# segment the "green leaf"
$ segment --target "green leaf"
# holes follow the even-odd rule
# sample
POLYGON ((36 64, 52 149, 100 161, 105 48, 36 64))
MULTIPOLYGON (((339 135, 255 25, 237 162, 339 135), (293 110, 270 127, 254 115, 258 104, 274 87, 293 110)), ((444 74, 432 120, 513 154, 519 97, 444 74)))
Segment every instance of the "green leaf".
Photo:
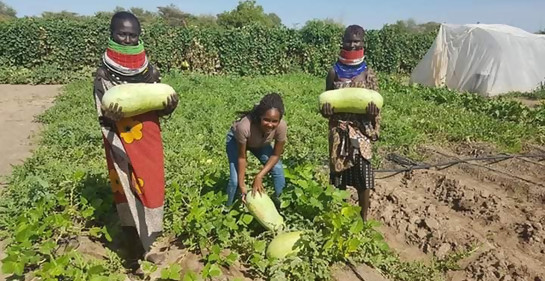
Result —
POLYGON ((342 222, 340 217, 337 216, 332 219, 332 223, 335 229, 340 229, 342 226, 342 222))
POLYGON ((389 245, 385 242, 383 241, 378 242, 377 244, 380 250, 381 249, 383 251, 388 251, 390 249, 389 245))
POLYGON ((207 260, 210 262, 213 262, 219 260, 219 255, 215 253, 209 255, 207 260))
POLYGON ((357 223, 352 225, 350 229, 350 232, 354 234, 360 233, 363 229, 364 228, 364 224, 362 220, 357 220, 357 223))
POLYGON ((49 187, 50 186, 49 183, 42 179, 42 178, 37 177, 35 178, 42 188, 47 190, 49 187))
POLYGON ((382 226, 380 225, 382 224, 378 221, 372 220, 371 219, 368 223, 371 228, 374 228, 382 226))
POLYGON ((210 266, 209 275, 211 277, 218 277, 222 275, 222 271, 221 270, 218 266, 219 265, 214 264, 210 266))
POLYGON ((93 207, 89 207, 87 208, 81 212, 83 218, 90 218, 94 213, 95 209, 93 207))
POLYGON ((73 174, 72 179, 75 181, 81 181, 85 175, 85 172, 81 170, 78 170, 73 174))
POLYGON ((310 200, 311 205, 317 207, 319 207, 321 210, 322 206, 321 202, 316 199, 315 197, 311 197, 310 200))
POLYGON ((244 214, 242 218, 242 221, 247 225, 251 223, 253 219, 253 216, 252 215, 244 214))
POLYGON ((238 254, 237 254, 233 252, 231 252, 226 258, 227 261, 232 264, 233 263, 237 260, 238 260, 238 254))
POLYGON ((221 248, 219 245, 215 244, 211 247, 212 252, 216 254, 220 254, 222 249, 221 248))
POLYGON ((105 225, 102 229, 102 234, 103 232, 104 236, 108 242, 112 242, 112 238, 109 232, 107 227, 105 225))
POLYGON ((180 278, 180 273, 182 269, 180 265, 178 264, 173 264, 168 268, 170 269, 170 273, 169 278, 175 280, 179 280, 180 278))
POLYGON ((171 273, 169 269, 167 268, 165 268, 161 270, 161 275, 160 273, 161 279, 168 280, 170 279, 170 273, 171 273))
POLYGON ((266 247, 266 242, 264 241, 259 240, 254 242, 254 248, 255 252, 261 253, 261 252, 265 251, 266 247))
POLYGON ((142 270, 147 273, 150 274, 156 271, 158 266, 152 263, 147 261, 143 261, 141 267, 142 265, 142 270))
POLYGON ((51 241, 47 241, 42 244, 41 244, 39 249, 40 253, 44 254, 45 255, 49 255, 57 245, 55 242, 51 241))
POLYGON ((106 270, 103 266, 99 265, 97 265, 92 267, 91 267, 88 272, 89 275, 94 275, 102 273, 106 270))
POLYGON ((383 235, 379 232, 375 232, 371 235, 371 239, 377 241, 383 241, 384 239, 383 235))
POLYGON ((5 274, 14 274, 20 276, 22 276, 24 269, 24 264, 19 263, 10 261, 5 261, 7 262, 3 262, 2 267, 2 272, 5 274))
POLYGON ((22 243, 28 240, 32 236, 33 232, 31 228, 30 227, 32 226, 25 224, 27 225, 19 225, 19 226, 16 232, 15 237, 17 242, 22 243))
POLYGON ((334 241, 331 239, 327 241, 324 246, 324 249, 327 250, 332 248, 334 244, 334 241))
POLYGON ((297 197, 302 197, 304 193, 302 189, 298 188, 296 188, 295 191, 294 191, 297 197))
POLYGON ((93 237, 100 237, 100 235, 103 231, 102 232, 102 228, 96 227, 91 227, 93 228, 89 229, 89 234, 93 237))
POLYGON ((347 207, 343 207, 341 211, 342 215, 346 217, 350 217, 354 215, 355 215, 356 211, 355 213, 355 207, 351 206, 347 207))
POLYGON ((350 239, 348 243, 348 250, 349 252, 356 251, 358 248, 360 244, 360 241, 357 239, 353 239, 355 238, 351 239, 350 239))
POLYGON ((194 272, 190 270, 191 271, 186 272, 183 277, 182 281, 198 281, 199 279, 199 275, 194 272))

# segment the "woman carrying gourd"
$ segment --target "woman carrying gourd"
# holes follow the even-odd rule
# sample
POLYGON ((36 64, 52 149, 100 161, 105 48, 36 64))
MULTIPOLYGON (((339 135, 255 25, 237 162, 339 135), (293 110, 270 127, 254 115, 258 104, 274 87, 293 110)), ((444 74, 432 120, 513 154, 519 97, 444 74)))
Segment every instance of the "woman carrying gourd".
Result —
POLYGON ((103 111, 101 100, 106 91, 115 86, 124 83, 160 83, 159 71, 149 63, 140 37, 141 29, 139 21, 133 14, 126 12, 118 12, 112 17, 110 25, 110 39, 102 60, 101 66, 97 69, 94 81, 94 98, 102 134, 110 180, 117 211, 125 237, 123 241, 129 256, 127 259, 131 268, 139 272, 137 260, 142 258, 158 264, 164 256, 159 253, 152 253, 152 245, 162 231, 163 208, 165 193, 164 160, 159 117, 172 114, 179 100, 175 94, 168 98, 163 111, 153 111, 125 118, 121 107, 116 104, 103 111))
POLYGON ((240 118, 232 124, 226 138, 226 150, 228 158, 230 171, 230 177, 227 188, 227 193, 228 197, 227 204, 229 206, 233 203, 236 191, 238 186, 240 192, 242 201, 246 204, 246 198, 247 190, 245 182, 245 177, 247 165, 247 159, 246 155, 248 150, 264 165, 259 172, 254 178, 252 185, 253 192, 264 193, 263 184, 263 178, 269 173, 272 175, 276 198, 280 195, 285 185, 285 179, 281 158, 287 137, 287 124, 283 118, 284 112, 284 107, 282 99, 277 93, 272 93, 264 96, 258 104, 254 106, 252 110, 248 111, 238 112, 240 118), (274 148, 271 144, 274 139, 274 148))
MULTIPOLYGON (((322 116, 329 119, 329 140, 330 182, 336 187, 345 190, 347 185, 357 188, 359 205, 361 208, 361 218, 366 221, 370 202, 369 198, 370 190, 374 188, 374 174, 371 166, 372 150, 372 143, 378 140, 380 127, 380 113, 378 107, 372 102, 367 105, 367 114, 335 113, 335 108, 328 104, 324 104, 321 109, 322 116)), ((378 91, 378 82, 372 69, 368 67, 364 59, 364 31, 362 27, 355 25, 351 25, 346 28, 343 38, 342 48, 337 61, 329 72, 326 79, 326 90, 330 90, 348 87, 354 87, 365 88, 378 91)))

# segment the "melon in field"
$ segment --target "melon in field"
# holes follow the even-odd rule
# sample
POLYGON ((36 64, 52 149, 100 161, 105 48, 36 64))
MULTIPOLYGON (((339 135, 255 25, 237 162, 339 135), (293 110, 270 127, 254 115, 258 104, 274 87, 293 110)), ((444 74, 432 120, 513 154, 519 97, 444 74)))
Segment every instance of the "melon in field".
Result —
POLYGON ((300 239, 300 237, 303 232, 301 231, 294 231, 292 232, 284 232, 279 234, 272 240, 267 249, 266 254, 268 258, 276 258, 280 259, 285 257, 290 254, 299 252, 300 248, 295 246, 296 242, 300 239))
POLYGON ((383 105, 383 97, 377 92, 373 90, 362 88, 349 87, 347 88, 342 88, 323 92, 319 97, 319 104, 321 109, 325 103, 329 103, 333 107, 335 113, 345 113, 366 114, 368 103, 373 102, 380 110, 383 105))
POLYGON ((251 214, 257 219, 260 224, 264 227, 269 230, 277 231, 282 229, 284 224, 284 219, 278 212, 274 203, 271 199, 265 192, 261 193, 255 192, 248 192, 246 196, 246 205, 251 214))
POLYGON ((107 109, 111 105, 117 104, 121 107, 124 117, 130 117, 152 111, 164 109, 163 103, 167 103, 167 98, 176 93, 175 90, 169 85, 161 83, 128 83, 114 86, 105 93, 102 99, 102 106, 103 110, 107 109))

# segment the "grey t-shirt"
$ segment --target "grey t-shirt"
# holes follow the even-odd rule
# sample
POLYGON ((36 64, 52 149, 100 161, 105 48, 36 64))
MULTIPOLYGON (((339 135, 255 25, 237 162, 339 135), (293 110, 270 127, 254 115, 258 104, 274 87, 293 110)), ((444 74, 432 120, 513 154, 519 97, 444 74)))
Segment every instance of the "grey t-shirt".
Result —
POLYGON ((283 118, 279 123, 278 126, 267 135, 263 134, 258 125, 251 123, 250 119, 247 116, 233 123, 232 127, 234 134, 236 140, 240 143, 245 143, 247 147, 252 148, 258 148, 263 146, 266 144, 271 143, 273 139, 278 142, 286 141, 287 137, 287 125, 283 118))

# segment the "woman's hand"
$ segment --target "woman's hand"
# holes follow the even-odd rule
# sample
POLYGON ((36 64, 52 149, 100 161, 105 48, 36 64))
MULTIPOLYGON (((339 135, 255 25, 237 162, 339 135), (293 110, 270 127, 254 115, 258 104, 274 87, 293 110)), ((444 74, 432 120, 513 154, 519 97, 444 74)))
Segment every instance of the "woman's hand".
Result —
POLYGON ((245 185, 241 185, 240 187, 239 185, 239 189, 241 193, 241 199, 244 204, 246 204, 246 199, 247 191, 245 185))
POLYGON ((320 112, 323 117, 327 118, 333 115, 334 113, 334 108, 328 103, 324 103, 322 107, 320 112))
POLYGON ((109 119, 115 122, 116 122, 123 118, 122 107, 115 103, 114 105, 110 104, 110 106, 105 110, 104 111, 104 116, 109 119))
POLYGON ((370 102, 367 107, 367 113, 368 117, 372 120, 378 116, 380 112, 379 108, 372 102, 370 102))
POLYGON ((252 187, 252 189, 255 195, 255 192, 257 192, 261 194, 264 192, 263 182, 263 178, 259 175, 257 175, 254 179, 252 187))
POLYGON ((161 115, 166 116, 164 115, 169 115, 176 109, 179 100, 177 95, 175 94, 173 94, 169 97, 167 97, 167 101, 162 103, 164 108, 161 112, 161 115))

